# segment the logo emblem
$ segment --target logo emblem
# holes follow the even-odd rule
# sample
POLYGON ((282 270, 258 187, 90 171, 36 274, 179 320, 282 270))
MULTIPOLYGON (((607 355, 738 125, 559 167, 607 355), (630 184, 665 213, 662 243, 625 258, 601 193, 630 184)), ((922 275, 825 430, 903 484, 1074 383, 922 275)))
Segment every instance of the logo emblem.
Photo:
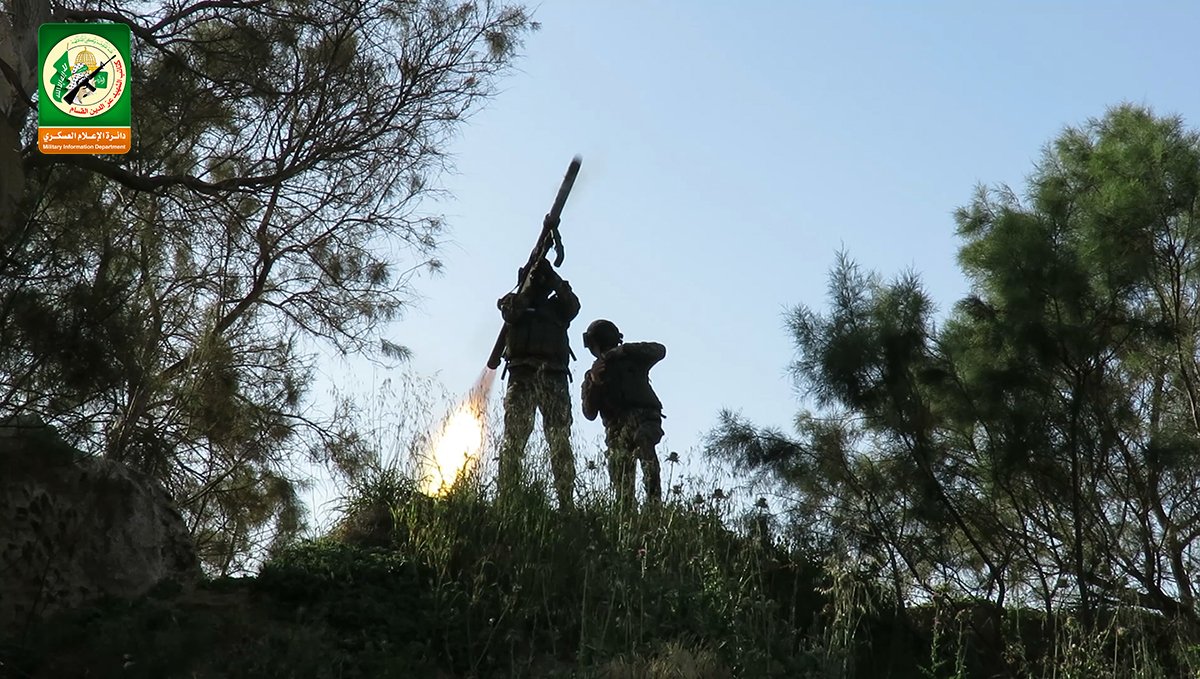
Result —
POLYGON ((79 153, 112 154, 126 153, 130 148, 130 29, 124 24, 43 24, 39 31, 39 149, 44 153, 79 153))

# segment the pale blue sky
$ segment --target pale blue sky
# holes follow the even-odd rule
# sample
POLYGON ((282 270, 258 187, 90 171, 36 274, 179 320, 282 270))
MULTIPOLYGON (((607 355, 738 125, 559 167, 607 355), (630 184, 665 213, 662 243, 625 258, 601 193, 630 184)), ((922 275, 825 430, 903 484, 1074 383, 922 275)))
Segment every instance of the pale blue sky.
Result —
MULTIPOLYGON (((560 271, 575 287, 584 307, 570 334, 577 356, 572 393, 578 414, 578 381, 591 361, 579 338, 589 321, 602 316, 616 321, 628 339, 666 343, 669 356, 651 373, 668 415, 663 452, 694 450, 722 407, 738 409, 761 424, 788 427, 798 405, 786 369, 794 350, 783 325, 785 310, 799 303, 824 307, 827 272, 838 249, 887 276, 914 268, 943 312, 967 290, 957 266, 952 210, 970 199, 975 184, 1005 182, 1020 189, 1045 143, 1068 124, 1079 124, 1121 101, 1148 104, 1159 113, 1179 113, 1195 126, 1200 104, 1196 75, 1200 8, 1182 3, 1040 2, 981 3, 587 2, 548 0, 534 8, 543 29, 529 36, 518 70, 501 82, 502 92, 465 126, 452 148, 458 170, 443 181, 454 198, 428 207, 447 216, 452 241, 443 251, 444 275, 417 283, 424 301, 388 332, 415 352, 409 370, 436 377, 451 393, 464 393, 481 370, 500 325, 495 300, 513 286, 572 154, 583 154, 582 172, 562 218, 567 260, 560 271)), ((587 438, 601 436, 601 426, 576 415, 576 428, 587 438)), ((338 383, 363 378, 333 375, 338 383)))

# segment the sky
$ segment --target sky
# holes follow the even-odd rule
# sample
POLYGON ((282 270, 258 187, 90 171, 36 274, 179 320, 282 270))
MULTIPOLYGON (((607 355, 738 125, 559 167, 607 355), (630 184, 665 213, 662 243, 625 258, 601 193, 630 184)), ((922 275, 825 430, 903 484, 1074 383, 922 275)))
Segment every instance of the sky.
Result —
MULTIPOLYGON (((977 184, 1007 184, 1021 191, 1045 144, 1069 125, 1079 125, 1121 102, 1142 104, 1200 126, 1199 46, 1200 5, 1178 3, 1058 2, 589 2, 547 0, 531 7, 542 29, 529 35, 514 70, 499 82, 500 92, 464 125, 450 147, 455 168, 440 179, 450 197, 424 207, 446 217, 449 230, 441 275, 416 280, 420 301, 384 333, 414 353, 404 371, 436 381, 452 394, 465 394, 484 365, 501 324, 495 300, 513 288, 570 159, 582 154, 582 169, 561 219, 566 256, 560 272, 580 296, 583 308, 572 328, 575 428, 584 438, 602 437, 602 426, 578 415, 578 384, 591 359, 582 345, 581 333, 594 318, 611 318, 629 341, 661 341, 669 353, 651 374, 667 416, 660 456, 671 450, 698 462, 702 440, 723 407, 740 412, 758 424, 789 429, 800 400, 786 369, 795 356, 784 318, 796 304, 825 310, 827 275, 838 251, 888 278, 916 270, 943 314, 968 290, 958 264, 953 209, 968 202, 977 184)), ((392 375, 360 366, 329 366, 321 378, 347 389, 377 384, 392 375)))

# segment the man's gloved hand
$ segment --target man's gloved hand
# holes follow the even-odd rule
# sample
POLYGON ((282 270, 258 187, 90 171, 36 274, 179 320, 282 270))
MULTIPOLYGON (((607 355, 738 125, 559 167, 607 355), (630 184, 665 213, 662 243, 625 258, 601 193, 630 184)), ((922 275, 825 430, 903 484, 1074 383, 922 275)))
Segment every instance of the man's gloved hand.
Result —
POLYGON ((548 213, 545 216, 543 222, 543 227, 547 229, 556 229, 560 224, 560 218, 555 217, 548 213))

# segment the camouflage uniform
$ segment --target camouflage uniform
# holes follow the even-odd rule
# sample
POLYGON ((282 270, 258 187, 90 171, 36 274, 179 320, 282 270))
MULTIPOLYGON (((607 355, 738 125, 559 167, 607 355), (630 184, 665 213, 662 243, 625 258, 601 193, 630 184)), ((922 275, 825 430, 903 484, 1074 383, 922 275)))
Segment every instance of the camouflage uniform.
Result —
POLYGON ((591 421, 599 414, 605 427, 609 474, 619 499, 629 502, 633 497, 637 460, 641 462, 644 489, 648 500, 655 503, 661 501, 661 483, 660 464, 654 448, 664 436, 662 405, 650 384, 649 370, 667 354, 663 344, 651 342, 623 343, 603 352, 586 373, 581 386, 584 416, 591 421))
POLYGON ((500 299, 498 305, 509 328, 504 353, 508 383, 505 394, 504 435, 500 454, 499 489, 504 492, 516 486, 523 476, 522 466, 526 445, 533 428, 535 411, 541 410, 544 434, 548 443, 555 488, 561 507, 571 507, 576 472, 570 437, 572 418, 568 384, 570 351, 567 331, 570 323, 580 311, 580 302, 567 281, 562 279, 542 260, 532 285, 517 293, 511 293, 500 299))

